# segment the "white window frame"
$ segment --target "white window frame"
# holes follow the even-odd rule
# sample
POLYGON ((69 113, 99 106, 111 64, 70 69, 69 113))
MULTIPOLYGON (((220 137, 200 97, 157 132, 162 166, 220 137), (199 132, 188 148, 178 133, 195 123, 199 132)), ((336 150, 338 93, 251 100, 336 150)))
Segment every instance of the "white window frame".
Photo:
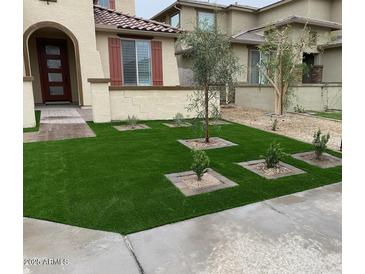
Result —
MULTIPOLYGON (((125 38, 121 38, 120 40, 122 44, 123 39, 125 41, 134 41, 135 43, 135 47, 136 67, 136 77, 137 81, 136 86, 151 86, 153 85, 153 81, 152 62, 152 55, 151 40, 139 39, 125 38), (138 57, 137 45, 137 41, 144 42, 148 42, 149 46, 150 67, 150 83, 148 84, 140 84, 139 78, 138 57)), ((123 52, 121 52, 122 65, 122 69, 123 67, 123 52)), ((134 85, 128 84, 125 86, 132 86, 134 85)), ((122 72, 123 74, 124 72, 124 68, 122 72)), ((124 80, 124 75, 122 75, 122 76, 124 80)), ((121 47, 121 51, 122 51, 122 45, 121 47)))

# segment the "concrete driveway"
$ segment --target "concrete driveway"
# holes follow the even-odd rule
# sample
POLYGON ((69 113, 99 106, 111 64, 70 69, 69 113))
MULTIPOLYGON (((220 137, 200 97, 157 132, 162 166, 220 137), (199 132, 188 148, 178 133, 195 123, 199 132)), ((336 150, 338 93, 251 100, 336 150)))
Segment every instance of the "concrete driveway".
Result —
POLYGON ((123 237, 118 234, 85 229, 24 218, 24 258, 67 258, 68 265, 24 266, 25 273, 136 273, 204 273, 208 274, 263 273, 341 273, 341 257, 342 253, 341 234, 341 184, 339 183, 258 203, 155 228, 123 237))

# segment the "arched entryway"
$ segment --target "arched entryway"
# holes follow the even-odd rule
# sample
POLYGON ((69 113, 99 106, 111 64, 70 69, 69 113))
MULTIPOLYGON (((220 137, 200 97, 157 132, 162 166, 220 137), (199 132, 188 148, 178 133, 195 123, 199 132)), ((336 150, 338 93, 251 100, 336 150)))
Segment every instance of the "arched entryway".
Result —
POLYGON ((24 34, 24 67, 26 76, 33 76, 33 88, 34 100, 36 104, 67 102, 83 105, 82 92, 82 87, 79 48, 78 41, 72 32, 60 24, 52 22, 40 22, 28 28, 24 34))

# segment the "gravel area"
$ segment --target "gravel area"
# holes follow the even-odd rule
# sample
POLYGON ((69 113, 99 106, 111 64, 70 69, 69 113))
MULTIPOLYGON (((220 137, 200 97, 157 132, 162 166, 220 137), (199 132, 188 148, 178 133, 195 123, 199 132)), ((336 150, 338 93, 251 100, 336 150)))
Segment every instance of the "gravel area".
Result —
POLYGON ((133 126, 131 125, 123 125, 115 126, 113 127, 119 131, 130 131, 146 129, 150 129, 150 127, 144 124, 138 124, 133 126))
POLYGON ((198 181, 198 179, 196 175, 195 174, 182 177, 182 182, 188 186, 188 188, 192 189, 193 190, 198 190, 204 188, 221 184, 221 182, 216 178, 210 174, 209 173, 205 173, 201 179, 201 181, 198 181))
POLYGON ((334 121, 322 118, 291 113, 287 113, 281 116, 276 116, 260 110, 240 107, 234 106, 236 107, 225 108, 221 108, 222 117, 227 120, 261 129, 271 131, 274 120, 277 118, 278 120, 277 128, 275 132, 276 133, 310 143, 312 142, 314 132, 319 129, 324 133, 330 132, 331 137, 328 144, 328 148, 339 150, 340 148, 342 136, 342 126, 341 121, 334 121))

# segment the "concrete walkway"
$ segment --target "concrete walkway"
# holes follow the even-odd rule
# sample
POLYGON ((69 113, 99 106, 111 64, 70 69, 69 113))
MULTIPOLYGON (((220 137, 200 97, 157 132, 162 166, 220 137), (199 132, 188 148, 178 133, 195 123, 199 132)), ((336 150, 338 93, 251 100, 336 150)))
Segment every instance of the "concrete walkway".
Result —
POLYGON ((114 274, 126 273, 130 274, 139 273, 139 269, 133 257, 124 240, 124 237, 119 234, 80 228, 66 225, 49 222, 26 218, 24 218, 24 274, 97 274, 101 273, 114 274))
POLYGON ((174 224, 168 225, 129 235, 128 238, 145 273, 202 273, 206 274, 277 273, 341 273, 341 184, 334 184, 329 186, 266 201, 192 219, 174 224))
POLYGON ((25 273, 81 273, 151 273, 202 273, 206 274, 271 273, 341 273, 342 240, 341 235, 341 193, 342 183, 331 185, 262 202, 228 210, 132 234, 125 237, 112 233, 96 231, 25 218, 24 223, 24 258, 39 258, 68 259, 68 265, 24 265, 25 273))
POLYGON ((54 105, 56 106, 51 105, 49 106, 42 106, 35 108, 41 111, 40 126, 39 131, 37 132, 24 133, 23 136, 24 143, 41 141, 60 140, 78 138, 95 137, 94 132, 90 128, 85 121, 84 117, 89 116, 87 110, 83 110, 76 106, 68 105, 62 106, 54 105))

